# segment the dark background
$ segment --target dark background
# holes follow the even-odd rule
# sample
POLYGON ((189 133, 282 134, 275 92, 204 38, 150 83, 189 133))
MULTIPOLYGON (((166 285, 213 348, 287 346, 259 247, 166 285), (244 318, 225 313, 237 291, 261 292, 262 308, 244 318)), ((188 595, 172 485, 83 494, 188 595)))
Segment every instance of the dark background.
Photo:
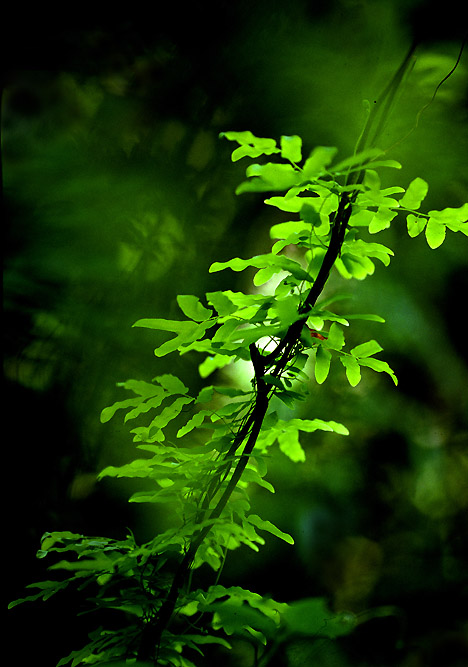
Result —
MULTIPOLYGON (((129 525, 143 541, 165 521, 157 510, 135 510, 125 502, 132 485, 96 483, 96 473, 106 465, 129 461, 134 451, 128 431, 117 418, 105 426, 98 423, 101 409, 122 397, 115 383, 131 377, 149 379, 163 372, 175 372, 196 391, 201 387, 196 358, 155 358, 155 335, 130 326, 139 317, 178 317, 175 295, 222 289, 249 289, 243 274, 207 274, 211 262, 267 251, 269 225, 284 219, 262 204, 262 195, 233 196, 247 164, 230 162, 231 145, 218 139, 219 131, 248 129, 260 136, 301 135, 308 151, 316 145, 338 145, 341 157, 352 151, 364 121, 362 99, 374 99, 387 82, 416 38, 418 59, 383 140, 387 148, 412 129, 417 113, 455 63, 463 40, 463 19, 456 3, 357 0, 193 3, 187 6, 148 5, 96 13, 96 9, 67 8, 65 15, 7 9, 2 19, 2 157, 4 233, 4 473, 7 479, 5 499, 4 572, 8 601, 22 595, 25 584, 48 577, 34 556, 42 533, 52 529, 120 537, 129 525)), ((311 385, 311 400, 300 408, 300 416, 340 420, 352 431, 349 438, 315 436, 303 442, 308 462, 293 465, 279 452, 270 465, 276 496, 254 492, 258 512, 295 536, 295 548, 269 540, 260 554, 233 552, 223 575, 225 584, 240 585, 285 601, 325 594, 334 608, 360 613, 373 606, 395 606, 400 613, 360 624, 352 636, 332 645, 323 641, 299 642, 277 657, 278 665, 466 665, 466 585, 468 473, 466 310, 468 245, 463 235, 449 235, 443 247, 431 252, 423 238, 408 239, 403 218, 376 239, 396 251, 390 268, 379 267, 365 283, 334 281, 330 287, 354 292, 353 311, 380 313, 388 324, 362 323, 349 332, 350 344, 376 337, 401 381, 397 390, 387 377, 365 373, 357 390, 346 387, 338 367, 324 386, 311 385)), ((422 116, 417 129, 389 155, 403 163, 403 170, 387 174, 399 186, 420 175, 431 184, 424 210, 462 205, 468 198, 467 54, 422 116)), ((96 619, 76 616, 81 603, 70 596, 10 611, 6 646, 20 664, 52 664, 82 643, 96 619)), ((251 665, 251 657, 239 647, 230 658, 234 665, 251 665)))

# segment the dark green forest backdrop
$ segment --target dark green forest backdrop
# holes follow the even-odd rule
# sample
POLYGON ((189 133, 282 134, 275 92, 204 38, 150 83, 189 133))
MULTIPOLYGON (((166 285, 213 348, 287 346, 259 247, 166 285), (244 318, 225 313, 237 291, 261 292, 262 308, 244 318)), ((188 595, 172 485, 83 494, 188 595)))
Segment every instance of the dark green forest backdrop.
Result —
MULTIPOLYGON (((4 577, 9 601, 22 594, 24 585, 44 578, 43 563, 34 558, 43 531, 60 530, 122 536, 129 525, 143 541, 164 526, 164 514, 125 503, 134 486, 124 481, 96 483, 96 473, 106 465, 123 463, 133 456, 131 438, 122 423, 99 424, 99 411, 119 398, 116 382, 174 371, 195 389, 202 386, 196 357, 156 359, 154 333, 130 328, 139 317, 177 317, 176 295, 246 286, 243 274, 208 274, 210 263, 267 251, 270 225, 283 219, 263 205, 261 194, 233 195, 246 166, 229 160, 232 147, 218 139, 219 131, 248 129, 258 136, 301 135, 308 150, 317 145, 339 146, 341 159, 351 153, 365 118, 362 100, 374 100, 399 65, 414 38, 418 40, 418 58, 385 135, 385 148, 406 134, 440 82, 455 64, 463 38, 463 17, 455 4, 412 0, 240 1, 169 7, 158 3, 97 14, 78 7, 64 17, 8 10, 3 17, 2 159, 4 231, 4 475, 5 479, 4 577)), ((300 412, 345 423, 352 435, 336 440, 315 436, 307 448, 307 463, 294 465, 279 455, 270 468, 276 496, 256 492, 255 502, 272 521, 295 536, 295 547, 269 540, 260 554, 234 552, 223 573, 224 581, 287 601, 321 594, 356 613, 378 605, 394 605, 400 612, 359 626, 355 634, 332 646, 327 640, 288 656, 288 665, 463 665, 467 654, 468 366, 465 319, 468 288, 468 244, 462 235, 452 236, 435 252, 421 238, 409 239, 401 220, 380 235, 396 254, 389 268, 380 267, 366 283, 346 283, 358 312, 377 312, 387 324, 367 323, 354 327, 356 342, 375 336, 401 381, 397 390, 389 379, 369 372, 355 390, 345 386, 339 373, 311 392, 310 402, 300 412)), ((405 186, 418 175, 430 183, 425 209, 459 206, 468 200, 468 54, 466 50, 455 73, 445 82, 413 133, 388 156, 404 163, 393 184, 405 186)), ((77 618, 78 602, 71 596, 11 611, 5 651, 16 651, 18 665, 51 664, 81 644, 96 620, 90 615, 77 618)), ((241 365, 232 371, 235 381, 245 381, 241 365)), ((248 665, 239 654, 234 665, 248 665)))

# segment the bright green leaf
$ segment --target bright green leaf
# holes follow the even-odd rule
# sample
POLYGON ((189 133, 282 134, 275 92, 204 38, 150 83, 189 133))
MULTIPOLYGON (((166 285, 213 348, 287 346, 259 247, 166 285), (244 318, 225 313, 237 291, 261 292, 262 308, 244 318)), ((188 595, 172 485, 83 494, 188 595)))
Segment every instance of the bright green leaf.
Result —
POLYGON ((279 153, 280 151, 276 146, 276 141, 273 139, 256 137, 249 131, 236 132, 230 131, 220 133, 220 138, 225 138, 229 140, 235 141, 240 144, 239 148, 235 149, 232 154, 231 158, 233 162, 237 161, 246 156, 256 158, 262 155, 270 155, 274 153, 279 153))
POLYGON ((290 429, 284 432, 280 433, 277 436, 280 449, 284 454, 294 462, 304 462, 306 459, 305 452, 300 444, 297 430, 290 429))
POLYGON ((318 384, 322 384, 326 379, 329 373, 330 366, 331 360, 331 352, 324 347, 320 345, 317 349, 315 364, 315 378, 318 384))
POLYGON ((409 185, 405 193, 400 201, 400 206, 408 209, 415 210, 419 209, 421 203, 428 193, 428 183, 421 178, 416 177, 409 185))
POLYGON ((434 217, 430 217, 426 227, 426 231, 425 232, 428 245, 431 249, 435 249, 439 247, 443 242, 445 238, 446 232, 446 228, 445 224, 440 223, 434 217))
POLYGON ((258 164, 253 164, 248 167, 246 171, 246 176, 250 179, 240 184, 235 191, 236 195, 245 192, 261 192, 270 191, 287 190, 297 182, 301 174, 290 164, 267 163, 262 165, 258 164))
POLYGON ((283 255, 266 254, 255 256, 249 259, 234 258, 226 262, 216 262, 211 265, 209 269, 210 273, 217 272, 229 268, 234 271, 239 272, 244 270, 249 267, 264 268, 276 267, 276 272, 287 271, 300 280, 312 281, 310 275, 301 267, 299 263, 283 255))
POLYGON ((141 397, 136 397, 116 402, 111 406, 105 408, 101 411, 100 418, 101 423, 107 423, 114 415, 117 410, 121 409, 125 409, 129 407, 136 407, 145 400, 141 397))
POLYGON ((330 327, 326 343, 326 346, 332 349, 337 350, 341 350, 345 343, 344 335, 342 330, 340 326, 333 322, 330 327))
POLYGON ((370 340, 355 347, 351 350, 351 354, 355 357, 359 358, 371 356, 379 352, 383 349, 378 342, 374 340, 370 340))
POLYGON ((155 378, 154 379, 170 394, 186 394, 188 391, 188 389, 179 378, 171 374, 164 374, 155 378))
POLYGON ((302 140, 300 136, 296 135, 289 136, 283 135, 280 140, 281 150, 281 154, 283 158, 295 163, 301 162, 302 158, 302 140))
POLYGON ((366 366, 377 372, 385 372, 390 375, 395 385, 397 385, 398 381, 396 376, 394 372, 386 362, 378 359, 370 358, 362 358, 358 361, 362 366, 366 366))
POLYGON ((407 217, 407 227, 408 233, 411 238, 414 238, 420 234, 424 229, 427 223, 427 218, 420 216, 416 216, 410 213, 407 217))
POLYGON ((337 148, 333 147, 317 146, 312 152, 309 157, 305 162, 303 168, 303 174, 305 179, 311 179, 316 177, 326 171, 326 167, 331 163, 337 152, 337 148))
POLYGON ((365 208, 360 209, 356 206, 353 213, 350 218, 349 223, 350 227, 357 226, 369 226, 375 215, 376 214, 372 211, 365 208))
POLYGON ((379 232, 389 227, 392 220, 397 216, 397 212, 388 208, 380 206, 373 218, 369 226, 369 233, 374 234, 379 232))
POLYGON ((349 384, 353 387, 357 386, 361 380, 361 373, 359 364, 356 358, 351 356, 340 356, 340 361, 345 368, 346 374, 349 384))
POLYGON ((208 303, 214 307, 220 316, 224 316, 229 315, 236 311, 237 307, 229 298, 226 293, 221 291, 214 292, 208 293, 206 295, 208 303))
POLYGON ((183 313, 191 319, 197 322, 202 322, 207 320, 213 315, 212 311, 204 307, 196 296, 190 295, 177 295, 177 302, 183 313))

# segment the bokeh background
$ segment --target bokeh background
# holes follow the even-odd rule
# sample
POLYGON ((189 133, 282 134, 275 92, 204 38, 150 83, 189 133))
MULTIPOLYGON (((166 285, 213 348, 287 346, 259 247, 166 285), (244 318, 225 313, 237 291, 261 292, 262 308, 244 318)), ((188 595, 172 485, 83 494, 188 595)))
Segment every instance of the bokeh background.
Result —
MULTIPOLYGON (((248 163, 230 161, 231 144, 217 138, 220 131, 249 129, 259 136, 301 135, 308 151, 316 145, 338 146, 342 158, 352 151, 365 119, 363 100, 373 101, 399 65, 413 40, 418 40, 418 58, 382 140, 385 149, 407 134, 437 85, 455 64, 463 39, 464 18, 458 3, 410 0, 244 1, 173 6, 158 3, 97 12, 78 7, 65 18, 43 9, 3 11, 2 150, 4 237, 4 476, 5 480, 4 571, 8 601, 22 595, 24 585, 48 577, 34 555, 44 531, 64 530, 124 537, 128 525, 144 541, 165 523, 160 510, 127 504, 131 483, 96 483, 96 473, 106 465, 126 462, 135 454, 128 430, 118 419, 101 426, 100 410, 122 397, 115 383, 130 378, 148 379, 172 371, 197 391, 202 385, 196 356, 157 358, 152 353, 159 340, 152 332, 130 328, 139 317, 178 317, 176 295, 224 289, 250 289, 247 275, 230 273, 208 274, 210 263, 269 250, 269 226, 285 219, 264 205, 260 194, 233 195, 248 163)), ((343 421, 352 433, 347 438, 317 434, 302 440, 308 461, 294 465, 279 452, 272 460, 270 476, 276 495, 254 491, 255 509, 295 537, 294 548, 271 538, 259 554, 234 551, 225 567, 222 580, 285 601, 324 595, 336 610, 349 610, 362 619, 353 635, 336 642, 311 638, 288 645, 274 657, 277 665, 364 665, 467 665, 468 368, 465 319, 468 288, 468 244, 464 236, 450 234, 442 248, 431 252, 423 238, 408 239, 403 218, 376 239, 395 250, 390 268, 380 266, 364 284, 333 279, 329 289, 353 293, 341 312, 375 312, 387 319, 385 325, 367 322, 353 326, 347 337, 352 345, 376 337, 400 380, 397 390, 389 378, 368 372, 356 389, 349 388, 337 366, 321 388, 311 380, 311 396, 296 415, 343 421), (366 609, 384 606, 392 612, 366 621, 366 609)), ((389 155, 404 167, 385 176, 404 187, 417 175, 431 183, 424 210, 461 205, 468 200, 468 54, 465 50, 457 69, 421 116, 417 129, 389 155)), ((10 611, 8 638, 18 664, 52 664, 82 643, 97 619, 77 615, 81 602, 70 596, 10 611)), ((225 661, 242 667, 254 664, 248 649, 240 643, 225 661)), ((244 367, 231 370, 231 379, 245 381, 244 367)))

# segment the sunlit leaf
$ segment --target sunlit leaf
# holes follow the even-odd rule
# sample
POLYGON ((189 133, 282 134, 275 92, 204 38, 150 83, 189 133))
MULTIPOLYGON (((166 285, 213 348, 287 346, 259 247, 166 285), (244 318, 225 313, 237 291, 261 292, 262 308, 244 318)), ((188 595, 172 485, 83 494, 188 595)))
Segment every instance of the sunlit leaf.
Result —
POLYGON ((351 354, 355 357, 359 358, 364 357, 368 357, 379 352, 383 349, 378 342, 374 340, 369 341, 361 344, 351 349, 351 354))
POLYGON ((284 454, 294 462, 304 462, 306 459, 305 453, 299 441, 298 433, 296 429, 290 429, 277 435, 280 449, 284 454))
POLYGON ((365 208, 360 209, 356 206, 350 218, 349 223, 350 226, 369 226, 375 215, 374 212, 365 208))
POLYGON ((213 315, 212 311, 204 307, 201 303, 198 297, 191 295, 177 295, 177 302, 183 313, 191 319, 197 322, 202 322, 208 319, 213 315))
POLYGON ((443 242, 445 238, 446 232, 446 228, 445 224, 440 223, 434 217, 430 217, 425 230, 426 238, 428 244, 431 249, 435 249, 439 247, 443 242))
POLYGON ((306 179, 311 179, 323 173, 332 161, 338 151, 336 147, 316 146, 313 150, 309 157, 305 162, 303 168, 303 174, 306 179))
POLYGON ((186 394, 188 391, 188 389, 179 378, 171 374, 164 374, 153 378, 170 394, 186 394))
POLYGON ((330 366, 331 360, 331 354, 329 350, 322 346, 319 346, 317 350, 315 362, 315 378, 318 384, 322 384, 326 379, 329 373, 330 366))
POLYGON ((281 150, 281 154, 283 158, 295 163, 300 162, 302 158, 302 140, 300 136, 296 135, 289 136, 283 135, 280 140, 281 150))
POLYGON ((240 194, 246 192, 259 192, 285 190, 288 189, 297 182, 300 177, 300 173, 291 164, 271 163, 264 164, 253 164, 248 167, 246 171, 246 175, 249 179, 237 187, 236 194, 240 194))
POLYGON ((340 361, 344 367, 349 384, 353 387, 357 386, 361 380, 361 373, 359 363, 355 357, 349 356, 340 356, 340 361))
POLYGON ((344 335, 342 329, 334 321, 330 327, 326 343, 326 346, 332 349, 336 350, 340 350, 344 346, 345 342, 344 335))
POLYGON ((380 206, 376 213, 372 219, 371 223, 369 225, 369 233, 374 234, 379 232, 389 227, 392 220, 397 216, 397 212, 388 208, 380 206))
POLYGON ((427 223, 427 218, 420 216, 416 216, 410 213, 407 217, 407 227, 408 233, 410 237, 414 238, 420 234, 424 229, 427 223))
POLYGON ((395 385, 398 385, 398 380, 394 372, 390 367, 387 362, 378 359, 370 358, 360 358, 359 362, 362 366, 366 366, 377 372, 386 372, 392 379, 395 385))
POLYGON ((113 417, 117 410, 121 409, 125 409, 131 407, 135 407, 142 403, 145 400, 141 397, 135 397, 125 400, 116 402, 111 406, 105 408, 101 411, 100 418, 101 423, 106 423, 113 417))
POLYGON ((211 265, 209 269, 210 273, 217 272, 228 268, 237 272, 242 271, 249 267, 264 268, 270 269, 275 266, 276 272, 283 271, 287 271, 300 280, 312 281, 310 275, 301 267, 299 263, 283 255, 265 254, 267 255, 260 255, 247 259, 235 258, 225 262, 216 262, 211 265))
POLYGON ((159 357, 170 353, 179 349, 181 345, 190 343, 201 338, 209 327, 213 325, 211 321, 201 323, 190 321, 178 321, 155 318, 156 319, 143 319, 139 320, 132 325, 135 327, 140 327, 177 333, 176 337, 164 343, 154 350, 154 354, 159 357))
POLYGON ((419 209, 421 203, 428 193, 428 183, 419 177, 416 177, 409 185, 404 195, 400 200, 400 206, 413 210, 419 209))
POLYGON ((231 131, 220 133, 219 137, 234 141, 241 145, 233 151, 231 158, 233 162, 237 161, 246 156, 256 158, 262 155, 270 155, 274 153, 279 153, 280 151, 276 146, 276 141, 273 139, 256 137, 251 131, 244 131, 238 132, 231 131))
POLYGON ((224 316, 229 315, 236 311, 237 309, 236 305, 233 303, 225 293, 221 291, 211 292, 206 294, 207 299, 208 303, 214 307, 220 316, 224 316))

